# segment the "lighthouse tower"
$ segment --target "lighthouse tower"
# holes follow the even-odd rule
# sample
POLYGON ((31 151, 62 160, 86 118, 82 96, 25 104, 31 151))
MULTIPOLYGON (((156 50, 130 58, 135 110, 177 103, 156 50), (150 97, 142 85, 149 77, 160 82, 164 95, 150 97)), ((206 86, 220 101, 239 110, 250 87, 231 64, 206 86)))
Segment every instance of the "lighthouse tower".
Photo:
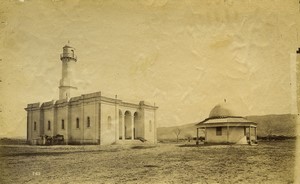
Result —
POLYGON ((74 73, 74 66, 77 60, 77 57, 74 52, 75 49, 72 47, 68 45, 65 45, 63 48, 63 52, 60 56, 60 58, 62 62, 62 77, 60 81, 59 88, 59 99, 66 99, 68 100, 71 96, 71 89, 77 89, 74 85, 73 87, 74 73))

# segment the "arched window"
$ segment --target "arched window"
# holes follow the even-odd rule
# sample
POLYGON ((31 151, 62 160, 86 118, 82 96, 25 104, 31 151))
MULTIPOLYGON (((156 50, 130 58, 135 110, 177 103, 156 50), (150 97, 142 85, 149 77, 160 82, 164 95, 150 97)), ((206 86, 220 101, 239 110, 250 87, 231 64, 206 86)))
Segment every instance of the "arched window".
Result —
POLYGON ((51 130, 51 123, 52 122, 48 121, 48 130, 51 130))
POLYGON ((79 128, 79 118, 76 118, 76 128, 79 128))
POLYGON ((62 119, 61 125, 61 129, 65 129, 64 119, 62 119))
POLYGON ((150 119, 149 124, 149 131, 152 132, 152 121, 150 119))
POLYGON ((108 116, 108 129, 111 129, 112 124, 111 121, 111 116, 108 116))
POLYGON ((90 117, 87 117, 87 127, 90 127, 90 117))
POLYGON ((34 122, 34 131, 36 131, 36 122, 34 122))

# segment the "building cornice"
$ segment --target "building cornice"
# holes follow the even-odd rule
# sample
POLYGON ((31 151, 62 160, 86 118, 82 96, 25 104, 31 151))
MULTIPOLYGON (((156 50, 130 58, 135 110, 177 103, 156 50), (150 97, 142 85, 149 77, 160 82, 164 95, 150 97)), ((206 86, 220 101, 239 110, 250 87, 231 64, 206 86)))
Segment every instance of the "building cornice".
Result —
POLYGON ((71 97, 69 101, 66 99, 59 100, 55 101, 54 100, 42 103, 42 105, 39 104, 41 103, 36 103, 28 104, 26 108, 25 109, 26 111, 33 110, 40 110, 70 106, 74 106, 79 105, 83 103, 98 102, 104 102, 113 104, 117 104, 123 107, 137 108, 144 109, 157 110, 158 108, 157 106, 153 106, 145 103, 144 101, 140 101, 140 103, 138 104, 127 102, 123 102, 123 101, 116 98, 111 98, 103 96, 101 96, 101 92, 94 92, 96 93, 82 94, 81 96, 71 97))

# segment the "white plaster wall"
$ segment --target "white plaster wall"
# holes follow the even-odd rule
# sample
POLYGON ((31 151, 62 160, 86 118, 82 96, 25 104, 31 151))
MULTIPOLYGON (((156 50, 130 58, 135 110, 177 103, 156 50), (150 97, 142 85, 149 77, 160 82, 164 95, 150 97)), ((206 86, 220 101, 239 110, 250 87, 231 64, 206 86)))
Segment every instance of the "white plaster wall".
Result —
POLYGON ((50 108, 48 109, 44 109, 43 113, 44 119, 44 131, 45 135, 51 136, 55 135, 56 132, 54 132, 55 126, 54 128, 55 123, 54 120, 54 108, 50 108), (48 130, 48 121, 52 122, 51 123, 50 130, 48 130))
POLYGON ((87 143, 97 143, 98 141, 98 116, 97 107, 97 103, 94 102, 84 103, 84 109, 83 116, 84 116, 83 120, 84 142, 87 143), (88 116, 90 119, 90 127, 87 126, 88 122, 88 116))
POLYGON ((216 128, 206 128, 206 142, 211 143, 226 143, 227 141, 227 127, 222 127, 222 135, 218 135, 217 137, 216 132, 216 128))
POLYGON ((70 116, 70 124, 69 122, 70 130, 70 141, 73 142, 81 143, 82 137, 83 124, 82 111, 82 105, 80 104, 76 105, 72 105, 70 108, 71 113, 70 116), (76 128, 76 118, 79 118, 79 128, 76 128))
POLYGON ((229 132, 228 141, 227 138, 227 127, 222 127, 222 135, 216 135, 216 129, 215 127, 213 128, 206 128, 206 142, 211 143, 238 143, 245 144, 248 142, 245 142, 246 138, 246 136, 244 136, 244 128, 242 127, 229 127, 229 132))
MULTIPOLYGON (((116 120, 117 116, 116 115, 116 108, 115 104, 101 103, 101 125, 100 130, 101 128, 100 144, 103 145, 111 144, 115 142, 116 142, 116 133, 117 133, 116 129, 117 127, 116 122, 119 122, 117 121, 116 120), (109 115, 111 118, 111 124, 109 124, 108 119, 109 115)), ((117 113, 119 113, 118 110, 117 113)))
POLYGON ((246 136, 244 134, 244 127, 230 127, 229 132, 229 142, 232 143, 237 143, 239 142, 241 144, 247 144, 246 136))
POLYGON ((29 112, 30 125, 29 130, 30 133, 29 140, 36 139, 38 139, 40 136, 40 110, 36 110, 29 112), (34 122, 36 122, 36 130, 34 130, 34 122))
POLYGON ((153 125, 155 124, 154 119, 154 111, 152 110, 145 109, 144 112, 144 123, 145 139, 150 143, 155 143, 155 133, 156 131, 154 129, 155 126, 153 125), (149 122, 151 121, 151 126, 149 122))
POLYGON ((68 139, 68 123, 69 125, 68 116, 68 106, 63 106, 65 107, 58 107, 56 113, 57 114, 56 117, 57 117, 56 122, 56 130, 57 134, 63 135, 66 142, 68 139), (64 129, 62 129, 62 120, 64 120, 64 129))

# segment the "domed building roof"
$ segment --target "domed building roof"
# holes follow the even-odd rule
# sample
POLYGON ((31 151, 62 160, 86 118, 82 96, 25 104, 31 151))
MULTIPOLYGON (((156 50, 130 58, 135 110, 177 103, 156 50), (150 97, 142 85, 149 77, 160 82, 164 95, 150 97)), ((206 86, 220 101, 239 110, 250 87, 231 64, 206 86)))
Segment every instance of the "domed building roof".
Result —
POLYGON ((246 119, 231 109, 235 109, 234 106, 230 105, 231 104, 224 102, 226 103, 219 104, 214 107, 210 112, 209 117, 202 121, 197 124, 198 126, 203 127, 207 127, 211 125, 213 126, 220 125, 220 126, 226 124, 228 127, 228 125, 233 126, 243 126, 252 124, 255 125, 257 124, 253 122, 246 119))
POLYGON ((219 104, 217 105, 210 111, 209 118, 213 118, 228 117, 232 117, 237 115, 231 110, 231 107, 230 109, 226 103, 224 104, 219 104))

